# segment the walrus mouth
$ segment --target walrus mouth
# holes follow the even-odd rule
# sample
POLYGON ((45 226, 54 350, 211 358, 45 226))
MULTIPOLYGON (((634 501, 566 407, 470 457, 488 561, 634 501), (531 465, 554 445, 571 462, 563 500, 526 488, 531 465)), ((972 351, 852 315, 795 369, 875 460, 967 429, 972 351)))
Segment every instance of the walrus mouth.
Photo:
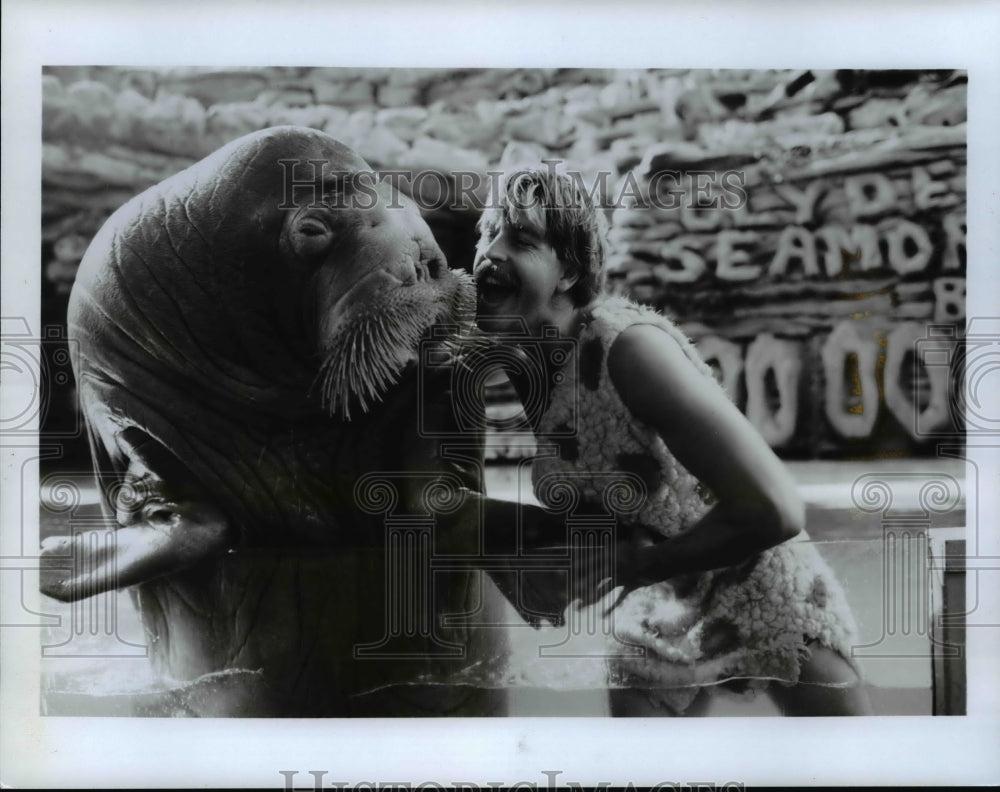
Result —
POLYGON ((458 352, 463 346, 463 340, 475 332, 476 290, 471 275, 452 269, 444 284, 439 280, 396 289, 387 295, 380 294, 376 305, 363 303, 353 309, 350 319, 339 328, 320 369, 319 379, 323 404, 330 414, 350 421, 352 405, 365 413, 382 400, 387 390, 396 383, 405 367, 418 361, 423 347, 458 352), (442 332, 431 332, 439 326, 442 332))

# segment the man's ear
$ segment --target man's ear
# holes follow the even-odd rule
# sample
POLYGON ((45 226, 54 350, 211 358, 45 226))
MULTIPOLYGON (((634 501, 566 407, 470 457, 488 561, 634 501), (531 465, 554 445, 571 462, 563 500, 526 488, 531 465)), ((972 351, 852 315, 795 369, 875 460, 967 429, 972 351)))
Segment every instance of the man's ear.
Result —
POLYGON ((576 284, 579 279, 579 273, 571 268, 563 262, 562 267, 562 275, 557 284, 557 293, 566 293, 576 284))

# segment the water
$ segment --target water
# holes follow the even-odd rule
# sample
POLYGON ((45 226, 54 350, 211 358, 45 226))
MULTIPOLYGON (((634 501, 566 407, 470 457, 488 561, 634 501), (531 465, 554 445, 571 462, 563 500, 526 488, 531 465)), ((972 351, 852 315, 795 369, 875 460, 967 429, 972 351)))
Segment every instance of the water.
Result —
MULTIPOLYGON (((850 495, 857 480, 877 472, 893 482, 893 513, 919 514, 925 483, 936 475, 953 477, 962 484, 962 499, 950 510, 930 516, 931 536, 960 537, 965 520, 964 464, 948 460, 893 460, 863 463, 806 462, 789 464, 808 506, 810 537, 843 584, 861 631, 862 656, 858 658, 879 714, 929 714, 933 689, 928 630, 921 621, 905 631, 894 616, 900 602, 927 599, 926 575, 890 578, 892 566, 884 540, 884 514, 859 511, 850 495)), ((41 631, 44 712, 51 714, 127 715, 144 695, 166 691, 172 686, 154 677, 146 653, 142 628, 128 592, 116 592, 71 605, 43 598, 43 616, 55 617, 41 631)), ((503 612, 512 652, 479 681, 485 684, 510 686, 514 715, 607 715, 602 636, 569 634, 563 629, 532 630, 508 604, 503 612), (560 657, 542 656, 561 642, 560 657)), ((51 487, 42 489, 41 537, 62 533, 83 523, 95 528, 98 513, 94 487, 82 485, 78 502, 70 513, 51 487)), ((525 468, 492 465, 487 472, 487 488, 494 497, 532 501, 525 468)), ((764 715, 776 712, 766 699, 742 702, 721 698, 714 702, 709 715, 764 715)))

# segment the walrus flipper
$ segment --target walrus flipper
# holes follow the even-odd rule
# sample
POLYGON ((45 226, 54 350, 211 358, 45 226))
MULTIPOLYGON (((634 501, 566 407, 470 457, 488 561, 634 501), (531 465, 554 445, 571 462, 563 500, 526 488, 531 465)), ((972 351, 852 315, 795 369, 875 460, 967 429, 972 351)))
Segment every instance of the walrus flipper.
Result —
POLYGON ((41 592, 60 601, 75 601, 107 591, 131 586, 176 571, 221 554, 227 550, 231 531, 225 516, 205 499, 197 496, 192 485, 171 469, 178 467, 167 452, 134 427, 120 433, 119 451, 111 455, 92 431, 91 443, 98 466, 114 473, 100 475, 102 507, 115 529, 79 532, 71 536, 49 537, 41 546, 41 592), (163 478, 168 469, 172 472, 171 480, 163 478))

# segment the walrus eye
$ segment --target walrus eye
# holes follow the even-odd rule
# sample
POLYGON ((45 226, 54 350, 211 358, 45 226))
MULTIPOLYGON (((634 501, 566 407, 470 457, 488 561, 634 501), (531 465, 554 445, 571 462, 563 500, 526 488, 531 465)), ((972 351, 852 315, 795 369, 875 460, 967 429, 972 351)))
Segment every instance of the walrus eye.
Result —
POLYGON ((295 217, 289 232, 289 241, 295 254, 301 258, 313 258, 326 252, 332 243, 334 234, 330 226, 321 219, 313 216, 295 217))
POLYGON ((300 225, 297 231, 307 236, 318 236, 326 233, 326 228, 321 223, 314 221, 303 221, 300 225))

